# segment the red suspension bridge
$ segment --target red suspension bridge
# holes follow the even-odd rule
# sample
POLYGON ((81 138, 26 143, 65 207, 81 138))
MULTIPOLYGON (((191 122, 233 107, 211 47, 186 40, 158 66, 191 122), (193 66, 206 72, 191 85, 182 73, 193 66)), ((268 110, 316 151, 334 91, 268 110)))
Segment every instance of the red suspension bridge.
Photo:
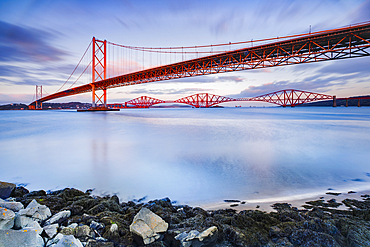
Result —
MULTIPOLYGON (((204 46, 156 48, 150 47, 139 47, 120 45, 106 41, 98 40, 94 37, 80 61, 68 79, 56 93, 42 97, 42 87, 36 85, 36 100, 29 105, 29 109, 42 109, 42 102, 64 97, 88 92, 92 92, 92 109, 107 109, 107 89, 131 85, 196 76, 288 65, 369 56, 370 40, 370 22, 335 29, 268 39, 204 46), (69 79, 77 77, 68 89, 61 91, 69 79), (76 87, 76 82, 81 83, 83 76, 86 80, 85 84, 76 87), (78 77, 73 74, 80 69, 81 73, 78 77), (91 53, 87 52, 91 49, 91 53)), ((272 103, 283 106, 293 106, 313 101, 331 99, 336 100, 334 96, 289 89, 275 92, 256 97, 235 99, 209 94, 197 94, 172 101, 176 103, 183 103, 199 107, 209 107, 220 103, 232 101, 260 101, 272 103)), ((170 102, 143 96, 124 103, 140 107, 145 107, 160 103, 168 103, 170 102)))

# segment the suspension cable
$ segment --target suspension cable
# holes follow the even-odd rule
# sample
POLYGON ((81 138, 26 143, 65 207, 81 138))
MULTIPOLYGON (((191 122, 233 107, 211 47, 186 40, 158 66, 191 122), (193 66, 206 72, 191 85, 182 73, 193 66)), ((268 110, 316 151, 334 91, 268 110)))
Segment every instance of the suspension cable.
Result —
POLYGON ((51 94, 47 92, 44 88, 43 86, 42 91, 43 89, 44 93, 46 93, 46 95, 50 95, 51 94))
MULTIPOLYGON (((80 64, 82 60, 86 54, 92 43, 92 41, 91 41, 83 55, 78 63, 71 74, 68 78, 64 83, 56 92, 58 92, 62 89, 72 76, 80 64)), ((85 69, 83 73, 84 73, 86 69, 85 69)), ((81 76, 80 74, 80 76, 79 79, 81 76)))
POLYGON ((90 62, 86 67, 84 70, 77 79, 73 82, 69 88, 70 88, 76 83, 89 67, 91 65, 92 61, 90 61, 90 62))

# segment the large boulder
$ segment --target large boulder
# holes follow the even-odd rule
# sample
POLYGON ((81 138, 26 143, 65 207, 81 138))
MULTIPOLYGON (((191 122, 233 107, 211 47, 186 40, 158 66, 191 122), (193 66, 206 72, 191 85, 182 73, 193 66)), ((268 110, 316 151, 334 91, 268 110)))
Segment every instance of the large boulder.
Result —
POLYGON ((11 229, 14 225, 15 214, 13 211, 6 208, 4 208, 0 207, 0 229, 2 230, 11 229))
POLYGON ((145 245, 153 242, 160 238, 160 233, 166 232, 168 228, 168 224, 162 218, 155 214, 147 208, 143 208, 136 214, 130 227, 130 231, 135 235, 140 237, 145 245))
POLYGON ((21 186, 14 188, 10 196, 13 197, 22 197, 30 192, 25 188, 21 186))
POLYGON ((64 235, 58 242, 54 247, 83 247, 82 243, 72 235, 64 235))
POLYGON ((47 206, 39 204, 36 200, 32 200, 26 208, 27 209, 22 209, 16 214, 15 223, 15 227, 16 229, 20 229, 26 226, 32 222, 33 221, 41 222, 51 216, 51 214, 50 210, 47 206))
POLYGON ((0 199, 0 207, 6 208, 12 210, 13 212, 17 212, 22 209, 24 208, 23 204, 19 202, 12 201, 8 201, 0 199))
POLYGON ((50 224, 52 225, 48 225, 43 227, 43 231, 44 231, 48 238, 53 238, 57 233, 57 232, 59 225, 57 224, 50 224))
POLYGON ((175 239, 180 241, 182 247, 195 247, 208 246, 212 246, 213 243, 216 242, 218 235, 218 230, 216 226, 213 226, 199 233, 198 231, 194 230, 190 231, 189 233, 185 232, 178 234, 175 238, 175 239))
POLYGON ((23 230, 0 230, 0 246, 9 247, 17 247, 21 246, 26 247, 42 247, 44 246, 44 242, 41 236, 35 230, 31 229, 25 229, 23 230))
POLYGON ((68 210, 63 210, 65 211, 58 212, 58 213, 54 215, 49 219, 45 222, 45 225, 49 225, 55 223, 56 223, 64 219, 69 217, 71 214, 72 213, 68 210))
POLYGON ((51 246, 53 247, 62 239, 64 235, 60 233, 58 233, 58 234, 53 237, 55 238, 53 238, 48 241, 47 240, 46 247, 51 247, 51 246))
POLYGON ((0 197, 1 199, 5 199, 9 197, 11 193, 16 186, 16 185, 12 183, 2 182, 0 180, 0 197))
POLYGON ((23 228, 21 229, 24 230, 34 230, 39 234, 41 235, 43 231, 43 227, 42 229, 38 222, 34 221, 32 221, 23 228))

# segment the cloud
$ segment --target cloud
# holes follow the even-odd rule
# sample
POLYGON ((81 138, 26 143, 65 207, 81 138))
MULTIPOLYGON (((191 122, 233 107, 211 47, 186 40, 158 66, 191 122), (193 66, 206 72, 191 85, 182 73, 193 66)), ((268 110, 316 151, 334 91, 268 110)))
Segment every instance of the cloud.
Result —
POLYGON ((43 62, 58 61, 62 59, 62 56, 66 55, 66 52, 63 51, 48 44, 53 37, 52 33, 33 28, 27 28, 11 24, 6 22, 0 21, 0 61, 28 61, 43 62))
MULTIPOLYGON (((219 76, 203 75, 199 75, 201 76, 197 76, 182 78, 173 80, 172 82, 181 83, 197 83, 201 84, 208 83, 227 82, 233 82, 237 83, 245 81, 247 79, 239 76, 219 76)), ((160 82, 156 82, 156 84, 161 83, 168 83, 168 81, 158 81, 160 82)))
POLYGON ((363 57, 361 58, 349 59, 341 61, 333 62, 323 67, 316 72, 320 73, 324 73, 323 74, 327 73, 344 74, 348 74, 357 73, 362 75, 360 76, 369 75, 370 73, 370 57, 363 57))
POLYGON ((369 21, 370 19, 370 0, 368 0, 364 2, 359 6, 355 9, 354 13, 351 13, 351 17, 352 17, 354 23, 369 21))
POLYGON ((246 79, 242 77, 238 76, 219 76, 221 77, 217 77, 216 81, 219 82, 231 81, 237 83, 245 81, 246 79))
POLYGON ((139 94, 143 96, 158 95, 180 94, 182 94, 189 95, 201 92, 206 92, 211 91, 213 90, 198 88, 186 88, 184 89, 139 89, 126 92, 122 92, 122 93, 127 94, 139 94))
MULTIPOLYGON (((14 65, 8 65, 4 64, 0 64, 0 80, 2 84, 17 85, 61 85, 71 72, 73 67, 72 65, 50 66, 52 65, 47 66, 41 65, 36 68, 29 67, 29 65, 25 63, 14 63, 14 65), (58 78, 63 78, 59 80, 58 78)), ((70 80, 70 82, 74 80, 70 80)))
POLYGON ((35 96, 31 94, 0 94, 0 104, 18 103, 20 103, 29 104, 33 98, 35 96))
POLYGON ((254 97, 286 89, 293 89, 313 92, 320 93, 324 93, 330 90, 334 87, 344 86, 350 82, 348 81, 354 77, 351 75, 332 76, 330 77, 324 78, 320 75, 313 75, 315 76, 308 77, 300 81, 291 82, 290 80, 272 82, 263 84, 258 86, 251 86, 246 89, 235 95, 230 95, 230 97, 238 98, 239 97, 254 97))

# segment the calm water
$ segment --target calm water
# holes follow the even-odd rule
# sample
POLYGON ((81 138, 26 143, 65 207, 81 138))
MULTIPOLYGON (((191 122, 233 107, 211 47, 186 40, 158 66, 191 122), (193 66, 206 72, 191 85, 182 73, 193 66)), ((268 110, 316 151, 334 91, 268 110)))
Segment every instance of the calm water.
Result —
POLYGON ((208 109, 128 109, 117 112, 81 112, 63 110, 53 111, 0 111, 0 180, 18 183, 27 183, 30 190, 47 189, 53 190, 68 187, 75 187, 80 189, 97 188, 96 193, 117 193, 122 200, 138 199, 147 196, 147 200, 166 197, 191 205, 222 201, 224 199, 261 199, 270 197, 293 196, 309 193, 323 193, 330 187, 338 191, 370 189, 370 108, 363 107, 337 108, 232 108, 208 109))

